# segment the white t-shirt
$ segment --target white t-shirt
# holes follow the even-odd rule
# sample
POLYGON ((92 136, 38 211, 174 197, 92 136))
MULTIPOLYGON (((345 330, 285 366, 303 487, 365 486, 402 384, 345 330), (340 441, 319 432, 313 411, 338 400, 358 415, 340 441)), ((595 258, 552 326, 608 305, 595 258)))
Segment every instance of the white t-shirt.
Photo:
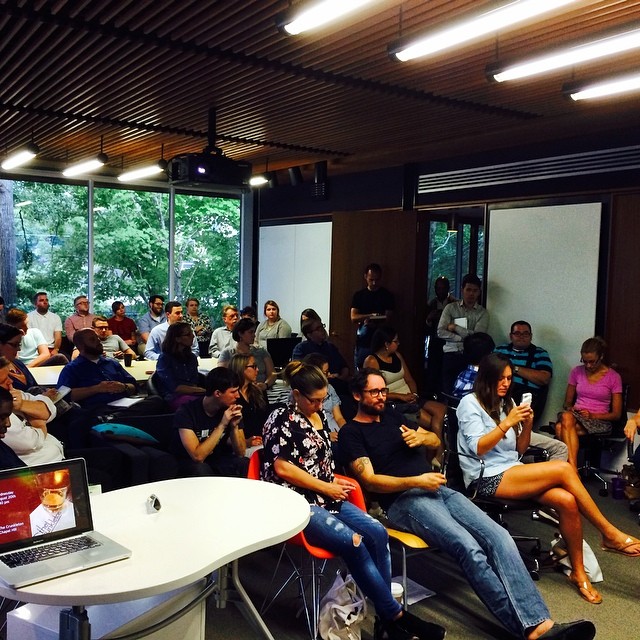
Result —
POLYGON ((18 352, 17 356, 20 361, 27 365, 35 359, 38 355, 38 346, 41 345, 48 346, 47 342, 41 331, 37 328, 29 327, 26 334, 22 338, 20 351, 18 352))
POLYGON ((28 313, 28 317, 29 321, 28 326, 31 328, 39 329, 47 342, 49 348, 53 348, 55 339, 54 333, 57 331, 62 332, 62 322, 60 316, 50 311, 43 315, 37 312, 37 310, 34 310, 28 313))

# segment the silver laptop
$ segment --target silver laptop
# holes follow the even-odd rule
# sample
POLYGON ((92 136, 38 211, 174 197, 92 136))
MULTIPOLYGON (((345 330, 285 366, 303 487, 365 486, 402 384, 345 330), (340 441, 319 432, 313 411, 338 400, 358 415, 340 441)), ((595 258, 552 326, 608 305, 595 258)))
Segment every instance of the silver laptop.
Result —
POLYGON ((0 579, 13 589, 131 557, 131 551, 92 529, 93 525, 85 461, 81 459, 72 459, 48 464, 0 471, 0 579))

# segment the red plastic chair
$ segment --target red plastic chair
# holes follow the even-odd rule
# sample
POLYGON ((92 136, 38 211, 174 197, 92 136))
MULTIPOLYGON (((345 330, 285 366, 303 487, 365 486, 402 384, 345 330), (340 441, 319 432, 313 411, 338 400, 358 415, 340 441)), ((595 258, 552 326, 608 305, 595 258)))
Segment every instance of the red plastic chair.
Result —
MULTIPOLYGON (((298 582, 299 592, 303 602, 303 609, 311 639, 316 640, 318 635, 319 609, 321 594, 320 582, 324 574, 327 561, 336 557, 333 553, 325 549, 310 544, 306 538, 302 530, 286 542, 283 546, 268 590, 262 605, 261 611, 262 615, 269 609, 275 600, 294 579, 298 582), (270 595, 275 578, 283 556, 287 557, 292 567, 292 572, 270 599, 270 595), (309 573, 305 574, 303 565, 304 557, 298 564, 287 549, 288 545, 293 545, 304 549, 309 556, 310 568, 309 573), (309 599, 307 595, 309 588, 311 592, 309 599)), ((335 474, 337 478, 342 478, 354 484, 356 488, 349 493, 349 501, 365 512, 366 508, 363 492, 357 481, 339 474, 335 474)), ((262 463, 262 449, 257 449, 251 456, 247 475, 249 479, 260 480, 260 471, 262 463)))

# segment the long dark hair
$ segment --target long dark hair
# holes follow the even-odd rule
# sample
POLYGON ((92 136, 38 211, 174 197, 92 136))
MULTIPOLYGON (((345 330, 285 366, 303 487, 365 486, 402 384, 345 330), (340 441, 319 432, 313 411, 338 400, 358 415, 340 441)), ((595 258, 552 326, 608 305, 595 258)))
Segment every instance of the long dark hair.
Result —
POLYGON ((177 338, 189 331, 191 331, 191 328, 189 324, 185 322, 177 322, 170 325, 169 326, 164 340, 162 344, 162 353, 168 354, 180 360, 187 360, 191 351, 191 345, 184 345, 178 342, 177 338))
POLYGON ((373 335, 371 343, 371 349, 372 353, 376 353, 386 346, 384 344, 391 343, 398 334, 394 328, 389 325, 385 325, 378 328, 373 335))
MULTIPOLYGON (((246 383, 245 374, 245 370, 249 362, 254 356, 250 354, 245 354, 235 353, 229 363, 229 369, 236 373, 241 382, 240 387, 242 389, 246 383)), ((256 406, 260 409, 266 408, 267 404, 263 393, 260 388, 253 383, 249 383, 247 387, 247 394, 249 403, 256 406)))
POLYGON ((480 404, 498 425, 499 424, 501 411, 509 412, 513 404, 511 396, 511 385, 504 398, 500 398, 497 393, 497 385, 506 367, 511 366, 511 362, 508 357, 503 354, 495 353, 491 353, 483 358, 480 362, 478 372, 474 383, 473 390, 480 404))
POLYGON ((302 333, 302 327, 304 323, 309 321, 314 320, 322 322, 322 321, 318 313, 314 309, 310 308, 306 308, 301 312, 300 317, 300 329, 302 333), (303 316, 307 318, 307 320, 303 321, 302 318, 303 316))

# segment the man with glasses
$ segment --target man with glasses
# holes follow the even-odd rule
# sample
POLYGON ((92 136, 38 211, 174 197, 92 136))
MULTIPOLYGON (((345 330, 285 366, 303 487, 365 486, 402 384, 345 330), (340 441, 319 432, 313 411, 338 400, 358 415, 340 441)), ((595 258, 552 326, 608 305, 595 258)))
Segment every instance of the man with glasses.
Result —
POLYGON ((239 315, 237 307, 233 305, 224 305, 222 312, 222 318, 224 326, 216 328, 212 334, 209 345, 209 356, 213 358, 218 358, 225 349, 235 348, 236 344, 232 334, 235 326, 239 319, 239 315))
POLYGON ((447 488, 444 474, 431 472, 422 448, 437 446, 437 436, 406 421, 401 415, 385 406, 387 392, 384 379, 376 369, 364 369, 354 377, 351 389, 359 408, 355 418, 342 427, 339 433, 339 442, 344 460, 348 462, 356 478, 367 491, 375 494, 391 520, 451 555, 458 563, 472 587, 494 616, 515 636, 528 639, 593 638, 596 630, 590 622, 582 621, 564 624, 554 623, 521 558, 515 543, 507 531, 460 493, 447 488))
POLYGON ((328 341, 328 335, 324 324, 318 320, 311 319, 302 324, 302 332, 306 339, 295 346, 292 355, 292 360, 302 360, 306 356, 312 353, 318 353, 325 357, 329 365, 328 380, 340 396, 348 392, 347 380, 349 379, 349 368, 345 359, 340 353, 336 346, 328 341))
POLYGON ((113 358, 123 359, 125 354, 130 354, 132 359, 136 359, 137 355, 120 336, 109 333, 109 329, 108 320, 103 316, 95 315, 92 325, 102 344, 105 356, 113 358))
POLYGON ((520 320, 513 323, 510 330, 510 343, 497 346, 495 352, 506 355, 511 361, 513 369, 513 379, 511 388, 513 400, 519 405, 523 393, 528 392, 532 394, 532 401, 531 405, 535 416, 541 418, 546 402, 548 388, 552 375, 552 363, 548 352, 532 343, 532 332, 531 325, 526 321, 520 320))
POLYGON ((93 314, 89 312, 89 303, 88 298, 84 295, 79 295, 73 301, 75 312, 65 320, 64 326, 66 336, 69 341, 73 342, 73 337, 76 331, 86 328, 92 328, 92 324, 94 316, 93 314))

